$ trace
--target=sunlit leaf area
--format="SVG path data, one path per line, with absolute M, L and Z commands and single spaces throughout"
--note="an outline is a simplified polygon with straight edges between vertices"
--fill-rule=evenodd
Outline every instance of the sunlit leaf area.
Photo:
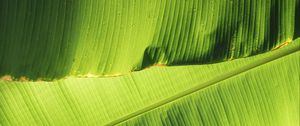
M 144 126 L 300 126 L 300 0 L 0 0 L 0 126 L 39 126 L 43 125 L 56 126 L 92 126 L 97 125 Z

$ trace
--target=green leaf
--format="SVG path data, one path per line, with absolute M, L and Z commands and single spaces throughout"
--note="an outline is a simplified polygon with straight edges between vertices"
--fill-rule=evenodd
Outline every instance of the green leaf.
M 294 39 L 300 36 L 299 19 L 300 0 L 130 0 L 126 1 L 120 0 L 0 0 L 0 125 L 154 125 L 285 125 L 299 125 L 299 114 L 300 97 L 299 84 L 300 38 Z
M 118 124 L 121 125 L 292 125 L 290 126 L 299 125 L 299 83 L 300 39 L 297 39 L 286 47 L 263 54 L 251 57 L 225 62 L 215 64 L 165 67 L 154 67 L 122 76 L 117 77 L 99 78 L 75 78 L 71 77 L 53 82 L 41 82 L 0 81 L 0 124 L 5 125 L 110 125 Z
M 131 0 L 127 1 L 121 0 L 0 0 L 0 76 L 9 75 L 17 79 L 24 78 L 31 80 L 50 80 L 72 75 L 77 76 L 85 76 L 89 75 L 100 76 L 109 76 L 129 73 L 156 64 L 177 65 L 214 63 L 249 56 L 268 51 L 299 36 L 299 0 Z

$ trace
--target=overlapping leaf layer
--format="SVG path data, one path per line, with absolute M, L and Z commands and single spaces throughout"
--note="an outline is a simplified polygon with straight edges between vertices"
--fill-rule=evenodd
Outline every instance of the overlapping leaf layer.
M 298 39 L 287 47 L 256 56 L 216 64 L 167 67 L 155 67 L 138 72 L 134 72 L 125 76 L 105 78 L 69 78 L 51 82 L 32 82 L 0 81 L 0 124 L 7 125 L 99 125 L 107 124 L 112 125 L 116 124 L 125 125 L 241 125 L 288 125 L 293 126 L 298 125 L 299 119 L 299 95 L 300 39 Z
M 199 64 L 224 61 L 231 59 L 248 56 L 267 51 L 293 39 L 294 35 L 299 37 L 299 24 L 294 22 L 299 20 L 299 0 L 130 0 L 126 1 L 122 0 L 0 0 L 0 76 L 10 75 L 16 78 L 27 78 L 31 80 L 40 79 L 44 80 L 64 77 L 70 75 L 97 75 L 95 76 L 125 74 L 155 64 L 177 65 L 182 64 Z

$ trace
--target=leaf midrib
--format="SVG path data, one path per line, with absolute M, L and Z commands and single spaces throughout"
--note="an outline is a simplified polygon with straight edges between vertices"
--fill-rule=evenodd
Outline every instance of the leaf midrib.
M 300 46 L 297 46 L 297 44 L 287 49 L 286 48 L 279 50 L 275 52 L 271 55 L 266 57 L 263 59 L 254 60 L 254 61 L 250 63 L 237 68 L 219 75 L 205 82 L 199 84 L 193 87 L 167 98 L 155 103 L 129 114 L 117 119 L 110 122 L 105 125 L 114 125 L 118 124 L 135 117 L 142 114 L 146 112 L 148 112 L 159 107 L 181 98 L 187 96 L 200 90 L 214 85 L 222 81 L 238 75 L 252 69 L 268 63 L 278 59 L 280 58 L 296 52 L 300 50 Z

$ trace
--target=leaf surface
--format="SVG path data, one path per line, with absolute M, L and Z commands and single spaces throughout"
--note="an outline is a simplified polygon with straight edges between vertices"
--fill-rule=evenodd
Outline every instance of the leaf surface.
M 57 125 L 113 125 L 117 124 L 122 125 L 234 125 L 298 125 L 299 119 L 299 75 L 300 39 L 297 39 L 286 47 L 263 54 L 251 57 L 215 64 L 182 66 L 168 67 L 155 67 L 118 77 L 98 78 L 68 78 L 51 82 L 32 82 L 0 81 L 0 123 L 4 125 L 44 125 L 48 124 Z
M 249 56 L 268 51 L 294 39 L 299 36 L 298 18 L 299 0 L 131 0 L 127 1 L 119 0 L 0 0 L 0 76 L 9 75 L 18 79 L 23 77 L 32 80 L 50 80 L 72 75 L 77 76 L 110 76 L 124 74 L 156 64 L 175 65 L 214 63 Z

